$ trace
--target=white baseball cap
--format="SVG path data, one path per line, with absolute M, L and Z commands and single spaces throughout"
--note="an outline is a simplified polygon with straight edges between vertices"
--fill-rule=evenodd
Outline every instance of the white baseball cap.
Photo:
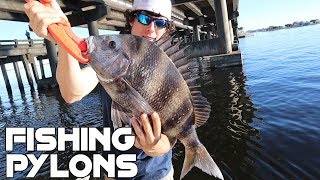
M 171 20 L 171 9 L 172 7 L 171 0 L 134 0 L 133 6 L 132 9 L 133 11 L 138 10 L 143 10 L 153 12 L 167 18 L 170 22 Z

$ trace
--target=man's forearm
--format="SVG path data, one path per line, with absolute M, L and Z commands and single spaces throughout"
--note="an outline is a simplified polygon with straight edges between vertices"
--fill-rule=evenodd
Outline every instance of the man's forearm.
M 56 76 L 59 86 L 62 97 L 64 98 L 66 102 L 70 103 L 81 100 L 85 95 L 86 95 L 96 86 L 97 82 L 95 74 L 92 70 L 82 70 L 79 65 L 79 62 L 69 54 L 63 49 L 59 46 L 59 59 L 56 74 Z

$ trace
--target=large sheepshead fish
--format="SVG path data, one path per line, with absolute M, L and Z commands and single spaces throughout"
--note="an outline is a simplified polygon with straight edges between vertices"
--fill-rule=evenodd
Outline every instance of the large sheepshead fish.
M 206 122 L 209 116 L 211 109 L 209 102 L 201 94 L 195 81 L 198 77 L 190 77 L 190 72 L 188 71 L 189 59 L 185 54 L 185 48 L 179 49 L 180 42 L 173 46 L 170 38 L 160 40 L 155 43 L 147 40 L 141 37 L 130 35 L 108 35 L 104 36 L 91 36 L 86 39 L 88 50 L 86 55 L 90 60 L 89 64 L 95 71 L 100 82 L 112 99 L 112 108 L 111 116 L 115 128 L 121 127 L 123 123 L 128 123 L 128 117 L 139 117 L 141 113 L 151 114 L 155 111 L 160 115 L 162 131 L 169 138 L 172 148 L 178 138 L 182 142 L 185 147 L 185 156 L 184 163 L 180 178 L 182 178 L 195 166 L 199 168 L 203 171 L 218 178 L 223 179 L 222 173 L 204 146 L 199 140 L 196 132 L 196 128 Z

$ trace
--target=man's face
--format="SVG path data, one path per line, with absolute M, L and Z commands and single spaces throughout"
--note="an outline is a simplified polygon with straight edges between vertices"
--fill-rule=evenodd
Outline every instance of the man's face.
M 160 39 L 163 34 L 165 33 L 167 28 L 160 28 L 156 26 L 154 21 L 152 22 L 148 25 L 144 25 L 139 22 L 136 17 L 135 17 L 133 22 L 131 23 L 130 24 L 132 28 L 131 29 L 131 34 L 134 35 L 146 38 L 147 39 L 150 41 L 154 41 Z M 158 17 L 150 16 L 154 18 L 167 19 L 164 17 Z

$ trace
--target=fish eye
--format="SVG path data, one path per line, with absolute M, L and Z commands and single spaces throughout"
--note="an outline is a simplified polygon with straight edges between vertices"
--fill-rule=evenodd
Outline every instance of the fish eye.
M 109 46 L 111 49 L 115 49 L 116 47 L 116 42 L 115 41 L 111 41 L 109 42 Z

